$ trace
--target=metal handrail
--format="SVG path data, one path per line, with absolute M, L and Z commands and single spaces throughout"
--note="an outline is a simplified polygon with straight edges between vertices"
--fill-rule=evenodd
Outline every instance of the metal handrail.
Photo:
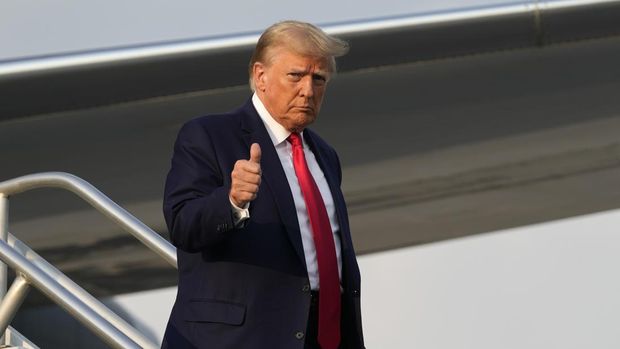
M 51 277 L 46 274 L 20 254 L 5 242 L 0 240 L 0 258 L 19 273 L 16 281 L 7 295 L 12 297 L 0 305 L 0 313 L 5 314 L 14 314 L 16 309 L 24 298 L 30 284 L 34 285 L 53 301 L 71 314 L 79 321 L 105 341 L 108 344 L 116 348 L 131 348 L 139 349 L 140 347 L 124 334 L 102 317 L 95 311 L 86 305 L 75 296 L 64 288 Z
M 64 274 L 52 265 L 12 234 L 8 233 L 8 245 L 23 256 L 44 273 L 52 278 L 66 290 L 72 294 L 87 306 L 93 310 L 127 336 L 143 348 L 157 348 L 157 345 L 153 343 L 141 333 L 102 303 Z M 0 305 L 0 334 L 4 327 L 2 309 L 2 305 Z
M 39 347 L 23 335 L 13 327 L 9 326 L 4 334 L 5 344 L 10 347 L 14 347 L 26 349 L 39 349 Z
M 83 199 L 99 211 L 135 237 L 145 245 L 162 257 L 170 264 L 177 268 L 176 248 L 158 234 L 125 210 L 89 183 L 82 179 L 72 174 L 61 172 L 45 172 L 36 174 L 27 175 L 0 182 L 0 195 L 10 196 L 30 190 L 38 188 L 60 188 L 65 189 L 74 193 Z
M 135 347 L 136 343 L 143 348 L 156 348 L 155 344 L 75 283 L 8 232 L 8 202 L 9 196 L 38 188 L 60 188 L 73 192 L 136 238 L 176 268 L 177 264 L 175 247 L 139 220 L 110 199 L 89 183 L 76 176 L 61 172 L 47 172 L 28 175 L 0 182 L 0 242 L 6 244 L 11 251 L 7 251 L 4 245 L 0 245 L 0 257 L 20 273 L 24 274 L 17 277 L 5 299 L 0 305 L 0 330 L 4 329 L 12 319 L 28 291 L 30 283 L 40 288 L 52 299 L 72 314 L 107 342 L 116 347 Z M 6 290 L 6 265 L 2 264 L 0 268 L 0 299 Z M 132 344 L 128 346 L 125 340 L 129 340 Z M 51 280 L 55 283 L 46 285 Z

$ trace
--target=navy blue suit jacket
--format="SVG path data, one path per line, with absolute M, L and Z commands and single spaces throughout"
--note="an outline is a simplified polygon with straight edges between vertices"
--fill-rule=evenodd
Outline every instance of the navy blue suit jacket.
M 177 247 L 179 276 L 178 293 L 165 334 L 163 348 L 231 348 L 284 349 L 303 348 L 304 342 L 297 333 L 306 330 L 310 302 L 309 283 L 297 217 L 292 195 L 278 156 L 265 127 L 250 100 L 238 110 L 225 114 L 200 117 L 187 122 L 179 132 L 165 188 L 164 213 L 173 244 Z M 360 309 L 360 276 L 351 239 L 345 202 L 340 189 L 341 171 L 336 152 L 311 130 L 305 129 L 304 136 L 325 175 L 335 202 L 342 244 L 343 328 L 344 348 L 363 348 Z M 251 143 L 259 143 L 262 151 L 261 167 L 263 174 L 257 198 L 250 205 L 250 218 L 244 228 L 234 228 L 228 194 L 231 182 L 230 175 L 237 160 L 248 158 Z

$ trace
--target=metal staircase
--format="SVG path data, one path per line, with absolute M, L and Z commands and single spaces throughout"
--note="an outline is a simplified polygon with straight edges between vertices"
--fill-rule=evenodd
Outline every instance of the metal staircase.
M 5 333 L 0 343 L 0 348 L 39 348 L 9 326 L 31 287 L 35 287 L 79 321 L 107 344 L 114 348 L 158 348 L 158 346 L 49 263 L 42 258 L 31 249 L 8 232 L 9 197 L 36 188 L 60 188 L 73 192 L 132 235 L 176 268 L 177 264 L 175 247 L 132 215 L 115 203 L 89 183 L 71 174 L 59 172 L 47 172 L 14 178 L 0 183 L 0 259 L 4 262 L 0 264 L 0 333 Z M 11 267 L 17 275 L 7 292 L 7 266 Z

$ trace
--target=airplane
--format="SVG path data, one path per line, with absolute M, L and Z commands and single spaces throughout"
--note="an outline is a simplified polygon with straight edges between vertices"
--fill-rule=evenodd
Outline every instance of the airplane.
M 320 24 L 325 31 L 350 42 L 350 53 L 338 60 L 338 74 L 331 83 L 319 120 L 313 127 L 338 150 L 343 166 L 343 188 L 349 207 L 354 242 L 359 256 L 377 256 L 404 248 L 485 235 L 491 232 L 620 208 L 619 144 L 620 76 L 620 1 L 565 0 L 561 1 L 525 1 L 334 23 Z M 247 65 L 259 32 L 0 61 L 0 182 L 32 173 L 55 171 L 68 172 L 88 181 L 164 238 L 168 236 L 160 209 L 163 185 L 176 133 L 184 122 L 196 116 L 230 110 L 248 98 Z M 72 194 L 56 189 L 41 189 L 10 197 L 9 231 L 98 298 L 175 286 L 177 270 Z M 34 293 L 26 301 L 26 315 L 16 314 L 15 327 L 43 346 L 72 345 L 64 337 L 27 328 L 37 310 L 48 303 L 45 297 Z M 89 347 L 103 346 L 92 335 L 77 335 L 87 339 Z M 161 333 L 152 333 L 153 340 L 161 340 Z

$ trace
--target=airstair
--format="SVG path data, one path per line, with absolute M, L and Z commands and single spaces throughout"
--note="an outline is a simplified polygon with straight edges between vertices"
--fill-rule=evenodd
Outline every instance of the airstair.
M 9 198 L 23 192 L 40 188 L 60 188 L 74 193 L 99 211 L 109 219 L 131 234 L 173 266 L 177 268 L 176 249 L 167 241 L 83 179 L 67 173 L 57 172 L 47 172 L 24 176 L 0 182 L 0 260 L 4 263 L 0 263 L 0 333 L 5 333 L 0 342 L 0 348 L 39 348 L 9 325 L 22 304 L 30 289 L 34 287 L 80 322 L 112 348 L 158 348 L 159 346 L 112 311 L 15 237 L 8 232 L 9 212 Z M 15 271 L 16 277 L 7 292 L 7 266 Z

